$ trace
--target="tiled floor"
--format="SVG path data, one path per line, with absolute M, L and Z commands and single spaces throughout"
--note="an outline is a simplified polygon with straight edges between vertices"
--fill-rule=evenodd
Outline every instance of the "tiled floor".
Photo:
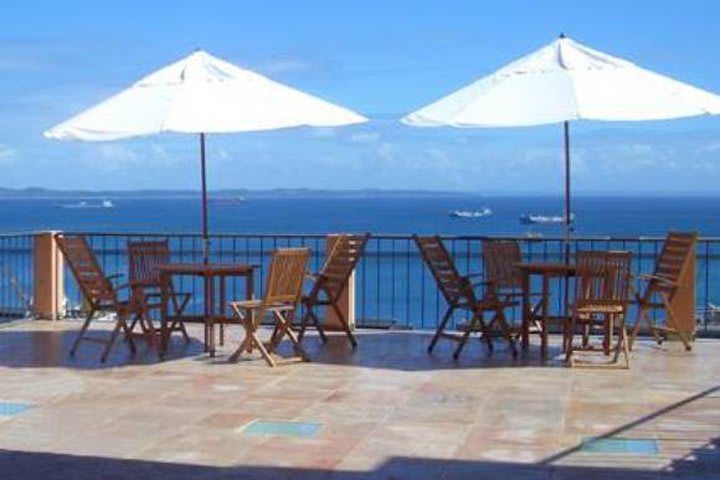
M 0 478 L 193 478 L 242 478 L 531 479 L 612 478 L 632 479 L 685 478 L 720 479 L 720 340 L 699 340 L 691 353 L 672 343 L 657 347 L 645 341 L 634 351 L 631 371 L 570 370 L 557 361 L 540 362 L 537 347 L 515 361 L 502 345 L 489 357 L 479 342 L 473 342 L 458 363 L 451 360 L 451 345 L 442 345 L 432 357 L 424 353 L 429 336 L 417 333 L 359 332 L 359 347 L 354 353 L 339 335 L 323 348 L 314 336 L 306 340 L 313 362 L 270 369 L 256 357 L 231 364 L 225 359 L 238 339 L 231 339 L 218 357 L 209 360 L 196 340 L 187 347 L 179 338 L 173 342 L 171 358 L 159 363 L 153 352 L 142 351 L 132 359 L 120 342 L 107 365 L 98 363 L 99 345 L 85 343 L 74 360 L 66 355 L 78 322 L 36 322 L 0 325 Z M 587 442 L 597 436 L 610 442 Z

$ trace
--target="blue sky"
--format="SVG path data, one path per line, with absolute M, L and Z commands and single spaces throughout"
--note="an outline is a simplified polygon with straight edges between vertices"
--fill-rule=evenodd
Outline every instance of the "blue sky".
M 208 152 L 210 188 L 331 188 L 442 189 L 492 194 L 559 192 L 562 186 L 562 138 L 559 126 L 486 130 L 414 129 L 396 123 L 402 115 L 448 93 L 553 40 L 561 32 L 602 51 L 632 60 L 644 67 L 720 94 L 720 45 L 715 34 L 720 2 L 695 0 L 677 1 L 416 1 L 182 1 L 28 1 L 3 4 L 0 37 L 0 187 L 30 187 L 101 189 L 163 188 L 198 188 L 198 140 L 192 136 L 168 135 L 110 143 L 57 142 L 42 138 L 43 130 L 125 88 L 144 75 L 199 48 L 374 118 L 370 124 L 340 129 L 301 129 L 266 133 L 209 136 Z M 720 183 L 720 116 L 663 122 L 625 123 L 578 122 L 572 125 L 574 183 L 577 193 L 653 193 L 714 192 Z

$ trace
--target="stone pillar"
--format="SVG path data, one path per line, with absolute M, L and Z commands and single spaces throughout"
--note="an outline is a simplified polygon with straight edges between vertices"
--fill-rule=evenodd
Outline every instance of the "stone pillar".
M 34 234 L 34 312 L 38 318 L 48 320 L 57 320 L 63 315 L 64 287 L 64 264 L 63 257 L 58 247 L 54 237 L 57 232 L 51 231 Z
M 355 270 L 349 278 L 345 289 L 338 303 L 339 308 L 343 315 L 346 319 L 350 328 L 354 330 L 356 317 L 355 306 Z M 335 313 L 332 308 L 327 308 L 324 320 L 322 325 L 328 330 L 341 330 L 342 327 Z M 326 238 L 326 258 L 331 252 L 338 235 L 328 235 Z

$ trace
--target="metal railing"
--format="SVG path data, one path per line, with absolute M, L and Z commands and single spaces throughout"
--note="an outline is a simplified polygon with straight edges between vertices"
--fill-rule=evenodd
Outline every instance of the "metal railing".
M 358 326 L 427 329 L 436 327 L 445 307 L 434 281 L 424 265 L 411 235 L 375 235 L 370 239 L 356 272 L 356 310 Z M 257 264 L 259 268 L 254 287 L 256 294 L 261 294 L 271 252 L 276 248 L 306 246 L 312 251 L 309 268 L 318 270 L 324 259 L 326 236 L 314 234 L 213 234 L 211 238 L 211 262 Z M 126 243 L 131 240 L 169 240 L 174 262 L 197 262 L 202 260 L 202 243 L 199 235 L 190 234 L 104 233 L 74 232 L 86 236 L 107 273 L 125 273 L 127 269 Z M 720 238 L 703 238 L 698 241 L 696 268 L 696 298 L 699 334 L 718 329 L 720 310 L 712 307 L 720 304 Z M 664 241 L 664 237 L 583 237 L 572 239 L 572 250 L 631 250 L 634 255 L 633 269 L 635 273 L 651 273 Z M 474 236 L 442 236 L 462 273 L 482 272 L 481 249 L 483 239 L 500 237 Z M 502 237 L 520 242 L 525 261 L 562 261 L 563 238 Z M 198 279 L 179 277 L 175 289 L 192 293 L 194 299 L 189 308 L 197 313 L 201 312 L 202 285 Z M 65 277 L 66 294 L 70 311 L 82 305 L 79 293 L 68 271 Z M 244 279 L 230 282 L 228 293 L 231 298 L 244 298 Z M 557 308 L 562 303 L 561 287 L 553 288 L 553 302 Z M 518 309 L 510 314 L 510 321 L 519 322 Z
M 0 321 L 28 316 L 32 312 L 33 300 L 33 282 L 34 266 L 33 262 L 34 234 L 20 233 L 22 234 L 0 234 Z

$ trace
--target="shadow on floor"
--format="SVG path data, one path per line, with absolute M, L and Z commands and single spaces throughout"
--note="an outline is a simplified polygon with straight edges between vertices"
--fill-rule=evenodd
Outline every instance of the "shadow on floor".
M 532 345 L 528 352 L 520 352 L 517 358 L 512 357 L 507 343 L 496 339 L 494 352 L 490 353 L 484 343 L 472 337 L 457 362 L 452 356 L 456 342 L 441 340 L 431 356 L 426 350 L 431 338 L 430 332 L 363 331 L 356 332 L 358 347 L 353 350 L 343 333 L 331 333 L 327 344 L 323 345 L 314 333 L 309 333 L 303 343 L 313 363 L 364 367 L 408 371 L 421 371 L 472 368 L 529 367 L 564 367 L 564 363 L 558 359 L 559 349 L 551 348 L 550 360 L 541 360 L 538 346 Z M 81 322 L 66 322 L 56 327 L 50 322 L 44 322 L 41 328 L 28 321 L 26 329 L 23 324 L 8 328 L 0 328 L 0 366 L 17 368 L 60 367 L 83 369 L 96 369 L 151 364 L 160 361 L 156 351 L 149 348 L 143 340 L 137 341 L 138 352 L 133 355 L 121 339 L 117 341 L 107 362 L 103 364 L 99 360 L 104 345 L 84 341 L 73 358 L 68 354 Z M 191 331 L 191 343 L 186 343 L 177 333 L 172 339 L 166 361 L 190 357 L 210 363 L 226 363 L 228 356 L 239 343 L 240 329 L 234 326 L 227 339 L 225 348 L 219 350 L 217 357 L 209 360 L 195 331 Z M 108 336 L 107 325 L 95 326 L 91 334 L 98 337 Z M 239 363 L 252 362 L 264 363 L 257 355 L 243 356 Z M 284 341 L 280 350 L 281 354 L 292 354 L 288 340 Z
M 8 450 L 0 450 L 0 471 L 4 480 L 49 479 L 95 480 L 101 478 L 118 480 L 127 479 L 157 478 L 183 480 L 220 479 L 333 479 L 341 480 L 374 479 L 400 480 L 443 479 L 451 480 L 476 479 L 524 480 L 615 479 L 633 480 L 666 479 L 717 478 L 717 452 L 710 454 L 695 452 L 695 457 L 682 459 L 663 472 L 638 469 L 580 466 L 433 459 L 427 458 L 393 457 L 371 471 L 295 468 L 269 465 L 253 466 L 240 465 L 221 467 L 124 459 L 76 456 L 72 455 Z M 708 448 L 717 448 L 720 440 L 716 439 Z

